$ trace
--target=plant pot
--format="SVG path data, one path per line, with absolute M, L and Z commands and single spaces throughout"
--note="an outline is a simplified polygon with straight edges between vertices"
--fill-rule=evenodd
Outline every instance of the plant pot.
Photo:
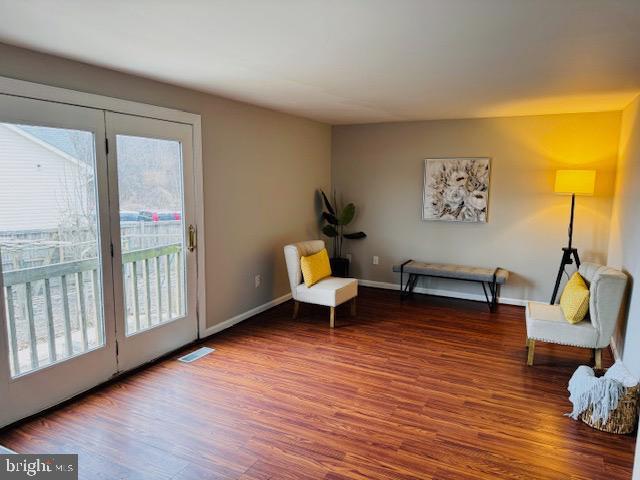
M 338 277 L 349 277 L 349 268 L 350 264 L 349 259 L 345 258 L 330 258 L 330 264 L 333 276 Z

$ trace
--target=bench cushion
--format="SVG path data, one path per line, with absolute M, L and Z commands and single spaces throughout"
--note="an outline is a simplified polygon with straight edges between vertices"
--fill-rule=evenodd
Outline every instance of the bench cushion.
M 404 266 L 404 273 L 406 273 L 447 278 L 488 282 L 493 282 L 494 271 L 496 274 L 496 280 L 499 285 L 505 284 L 509 276 L 509 272 L 501 268 L 496 269 L 477 267 L 472 267 L 450 264 L 442 264 L 421 262 L 412 260 Z M 393 272 L 401 272 L 401 265 L 393 265 Z

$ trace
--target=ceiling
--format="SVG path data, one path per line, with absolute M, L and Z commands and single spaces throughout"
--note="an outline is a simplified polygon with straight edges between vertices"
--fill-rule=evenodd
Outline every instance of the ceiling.
M 615 110 L 621 109 L 640 92 L 640 0 L 179 0 L 0 0 L 0 41 L 236 99 L 334 124 Z

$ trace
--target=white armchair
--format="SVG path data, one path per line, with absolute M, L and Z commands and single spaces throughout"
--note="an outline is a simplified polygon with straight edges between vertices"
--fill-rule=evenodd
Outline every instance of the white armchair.
M 596 369 L 601 369 L 601 350 L 609 345 L 621 312 L 627 281 L 626 275 L 622 271 L 592 263 L 582 263 L 578 271 L 589 287 L 590 292 L 589 307 L 589 314 L 584 320 L 576 324 L 571 324 L 567 322 L 559 305 L 552 305 L 535 302 L 528 302 L 526 306 L 526 324 L 528 353 L 527 364 L 532 366 L 534 358 L 535 341 L 539 341 L 585 348 L 594 349 Z
M 357 279 L 352 278 L 326 277 L 311 287 L 307 287 L 303 282 L 300 261 L 300 257 L 314 254 L 326 247 L 323 240 L 312 240 L 284 246 L 284 252 L 294 305 L 293 319 L 297 317 L 300 302 L 326 306 L 330 307 L 330 327 L 334 329 L 335 317 L 335 307 L 351 300 L 351 314 L 356 315 L 356 299 L 358 291 Z

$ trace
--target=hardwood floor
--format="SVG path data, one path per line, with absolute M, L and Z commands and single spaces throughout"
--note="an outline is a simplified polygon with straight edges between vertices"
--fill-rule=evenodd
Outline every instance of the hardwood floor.
M 217 351 L 190 365 L 171 358 L 98 390 L 56 410 L 0 434 L 0 443 L 19 452 L 79 452 L 81 479 L 246 479 L 335 479 L 630 479 L 635 437 L 602 433 L 562 415 L 570 409 L 565 385 L 576 366 L 591 361 L 588 350 L 541 344 L 537 345 L 534 367 L 525 366 L 524 309 L 502 305 L 491 315 L 481 303 L 421 296 L 400 303 L 396 292 L 361 288 L 357 318 L 348 317 L 348 306 L 337 309 L 336 330 L 329 331 L 327 309 L 302 304 L 299 319 L 291 320 L 292 303 L 281 305 L 205 341 Z M 612 363 L 607 353 L 604 365 Z

